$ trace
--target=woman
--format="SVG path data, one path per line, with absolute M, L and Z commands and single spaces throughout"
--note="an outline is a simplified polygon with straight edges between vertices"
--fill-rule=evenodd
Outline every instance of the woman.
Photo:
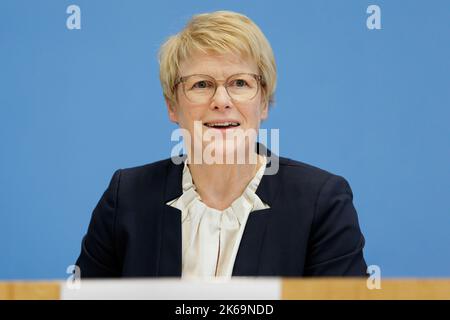
M 245 16 L 227 10 L 194 16 L 181 32 L 167 40 L 160 50 L 160 78 L 170 120 L 178 124 L 183 131 L 186 154 L 139 167 L 116 171 L 108 187 L 95 209 L 77 261 L 82 277 L 152 277 L 156 276 L 211 277 L 250 276 L 365 276 L 366 264 L 363 257 L 364 238 L 359 228 L 357 215 L 352 202 L 352 191 L 344 178 L 303 163 L 275 155 L 262 145 L 255 143 L 255 136 L 247 133 L 257 132 L 261 121 L 267 118 L 269 106 L 273 101 L 276 79 L 276 69 L 272 49 L 260 29 Z M 267 175 L 269 162 L 278 164 L 277 174 Z M 234 160 L 243 154 L 240 161 Z

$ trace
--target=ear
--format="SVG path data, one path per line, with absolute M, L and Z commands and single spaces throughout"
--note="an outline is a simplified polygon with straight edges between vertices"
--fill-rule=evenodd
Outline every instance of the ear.
M 176 107 L 174 103 L 170 102 L 168 98 L 165 98 L 165 102 L 167 107 L 169 119 L 173 122 L 178 124 L 178 117 L 176 111 Z

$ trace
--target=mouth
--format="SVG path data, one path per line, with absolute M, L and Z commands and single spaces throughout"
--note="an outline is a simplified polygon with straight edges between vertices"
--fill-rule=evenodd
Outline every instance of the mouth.
M 238 122 L 231 121 L 227 121 L 225 122 L 207 122 L 202 125 L 206 126 L 206 127 L 215 129 L 222 130 L 232 129 L 240 126 L 240 123 Z

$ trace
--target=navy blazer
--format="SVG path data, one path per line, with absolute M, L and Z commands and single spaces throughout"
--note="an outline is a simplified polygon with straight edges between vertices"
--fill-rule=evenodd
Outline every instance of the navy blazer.
M 264 175 L 255 193 L 271 208 L 250 212 L 240 244 L 233 269 L 232 276 L 366 276 L 367 267 L 363 255 L 364 239 L 359 226 L 357 214 L 353 205 L 351 188 L 344 178 L 304 163 L 278 156 L 279 169 L 276 175 Z M 82 241 L 81 252 L 76 263 L 80 268 L 82 278 L 95 277 L 159 277 L 163 276 L 180 277 L 182 268 L 182 240 L 181 211 L 165 203 L 182 195 L 182 179 L 183 163 L 175 164 L 170 158 L 143 166 L 115 171 L 110 183 L 93 212 L 88 230 Z M 266 149 L 267 156 L 276 156 Z

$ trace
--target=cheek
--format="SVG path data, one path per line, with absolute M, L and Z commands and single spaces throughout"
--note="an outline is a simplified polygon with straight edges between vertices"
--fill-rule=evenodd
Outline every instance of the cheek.
M 247 112 L 246 117 L 250 123 L 259 123 L 260 119 L 261 121 L 262 111 L 262 106 L 259 104 L 254 104 Z
M 203 114 L 202 109 L 195 106 L 185 105 L 184 105 L 181 110 L 180 115 L 180 123 L 183 127 L 192 131 L 194 127 L 194 122 L 197 121 L 201 121 L 202 119 Z
M 193 122 L 194 121 L 201 121 L 203 115 L 202 108 L 194 107 L 191 106 L 187 108 L 186 113 L 186 117 L 189 121 Z
M 178 115 L 180 122 L 183 126 L 183 127 L 188 128 L 192 126 L 192 122 L 196 119 L 196 111 L 194 107 L 190 105 L 188 101 L 187 102 L 182 94 L 178 94 Z

